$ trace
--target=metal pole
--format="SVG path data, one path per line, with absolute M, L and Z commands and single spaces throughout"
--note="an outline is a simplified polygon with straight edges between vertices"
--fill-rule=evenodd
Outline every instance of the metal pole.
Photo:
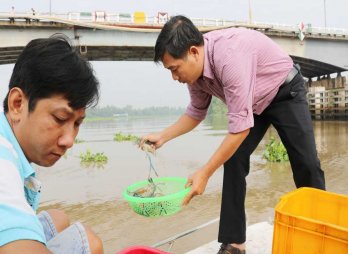
M 324 0 L 324 24 L 325 30 L 327 26 L 326 19 L 326 0 Z
M 49 0 L 49 9 L 50 17 L 52 15 L 51 8 L 51 0 Z
M 249 11 L 248 16 L 249 14 L 249 23 L 252 23 L 252 13 L 250 0 L 248 0 L 249 7 Z
M 171 246 L 173 245 L 175 240 L 179 239 L 185 236 L 193 233 L 196 231 L 206 227 L 210 225 L 219 221 L 221 217 L 217 217 L 219 218 L 216 218 L 203 224 L 189 230 L 183 232 L 171 237 L 166 239 L 151 246 L 152 247 L 156 248 L 166 244 L 170 244 Z

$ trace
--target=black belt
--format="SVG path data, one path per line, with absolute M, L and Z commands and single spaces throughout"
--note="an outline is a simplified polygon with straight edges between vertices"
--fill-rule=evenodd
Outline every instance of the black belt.
M 288 84 L 289 84 L 300 71 L 298 70 L 300 70 L 300 66 L 296 64 L 297 65 L 294 65 L 292 69 L 290 71 L 288 75 L 283 84 L 283 85 Z

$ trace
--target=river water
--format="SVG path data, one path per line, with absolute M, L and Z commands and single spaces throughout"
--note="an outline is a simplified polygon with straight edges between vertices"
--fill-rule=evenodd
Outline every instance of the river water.
M 151 132 L 159 131 L 174 121 L 178 117 L 160 117 L 162 118 L 142 119 L 121 118 L 110 121 L 86 122 L 81 128 L 78 138 L 86 142 L 75 144 L 60 161 L 50 168 L 38 168 L 38 175 L 43 184 L 42 196 L 40 209 L 57 208 L 64 210 L 74 221 L 78 220 L 91 226 L 103 240 L 106 254 L 113 253 L 130 245 L 152 245 L 167 238 L 200 225 L 219 216 L 220 209 L 222 178 L 222 167 L 211 177 L 204 195 L 195 198 L 180 212 L 172 216 L 157 218 L 146 218 L 134 213 L 122 196 L 122 191 L 130 184 L 147 179 L 149 165 L 145 153 L 129 142 L 118 143 L 112 140 L 116 132 L 141 136 Z M 193 131 L 170 142 L 157 151 L 154 163 L 160 177 L 170 176 L 187 177 L 205 163 L 218 146 L 224 137 L 227 124 L 224 116 L 207 119 Z M 247 179 L 248 187 L 246 205 L 248 224 L 264 221 L 272 221 L 274 214 L 274 208 L 282 195 L 294 189 L 290 166 L 288 162 L 280 163 L 268 163 L 262 156 L 266 144 L 272 136 L 278 137 L 274 129 L 270 128 L 251 158 L 251 170 Z M 348 122 L 340 121 L 313 121 L 319 157 L 326 176 L 327 190 L 348 195 L 348 153 L 347 149 L 348 139 Z M 179 240 L 174 244 L 171 251 L 175 253 L 182 253 L 217 238 L 217 223 Z M 102 166 L 91 165 L 87 166 L 80 163 L 79 155 L 88 149 L 94 153 L 101 152 L 108 156 L 108 163 Z

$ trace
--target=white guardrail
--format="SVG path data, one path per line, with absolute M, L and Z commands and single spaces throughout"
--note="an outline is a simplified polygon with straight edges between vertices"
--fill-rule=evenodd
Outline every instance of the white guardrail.
M 0 19 L 20 17 L 24 15 L 33 17 L 38 16 L 51 16 L 57 18 L 83 22 L 93 22 L 106 24 L 110 23 L 133 24 L 162 25 L 171 17 L 165 12 L 160 12 L 155 16 L 147 16 L 144 12 L 124 13 L 111 13 L 103 11 L 85 12 L 52 13 L 30 11 L 32 12 L 24 12 L 20 13 L 14 12 L 0 12 Z M 348 29 L 336 28 L 313 27 L 310 23 L 306 24 L 301 23 L 297 25 L 280 24 L 263 22 L 254 22 L 250 23 L 242 21 L 206 18 L 190 18 L 196 26 L 233 26 L 237 25 L 242 26 L 255 26 L 291 32 L 297 32 L 301 31 L 307 34 L 318 34 L 347 35 L 348 37 Z

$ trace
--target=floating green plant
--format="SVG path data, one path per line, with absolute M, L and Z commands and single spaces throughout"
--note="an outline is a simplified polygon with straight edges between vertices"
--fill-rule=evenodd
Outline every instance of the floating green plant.
M 281 141 L 275 141 L 277 140 L 273 137 L 271 137 L 270 143 L 266 144 L 266 149 L 263 154 L 263 158 L 270 162 L 280 162 L 289 161 L 289 158 L 286 149 Z
M 107 162 L 108 160 L 107 156 L 102 152 L 103 153 L 98 153 L 100 152 L 93 154 L 88 148 L 86 152 L 87 153 L 81 153 L 79 157 L 80 157 L 81 161 L 81 162 L 86 163 L 100 163 L 102 164 Z
M 131 141 L 135 142 L 139 140 L 139 137 L 131 134 L 124 134 L 121 132 L 119 132 L 114 135 L 114 141 L 120 142 L 125 141 Z

